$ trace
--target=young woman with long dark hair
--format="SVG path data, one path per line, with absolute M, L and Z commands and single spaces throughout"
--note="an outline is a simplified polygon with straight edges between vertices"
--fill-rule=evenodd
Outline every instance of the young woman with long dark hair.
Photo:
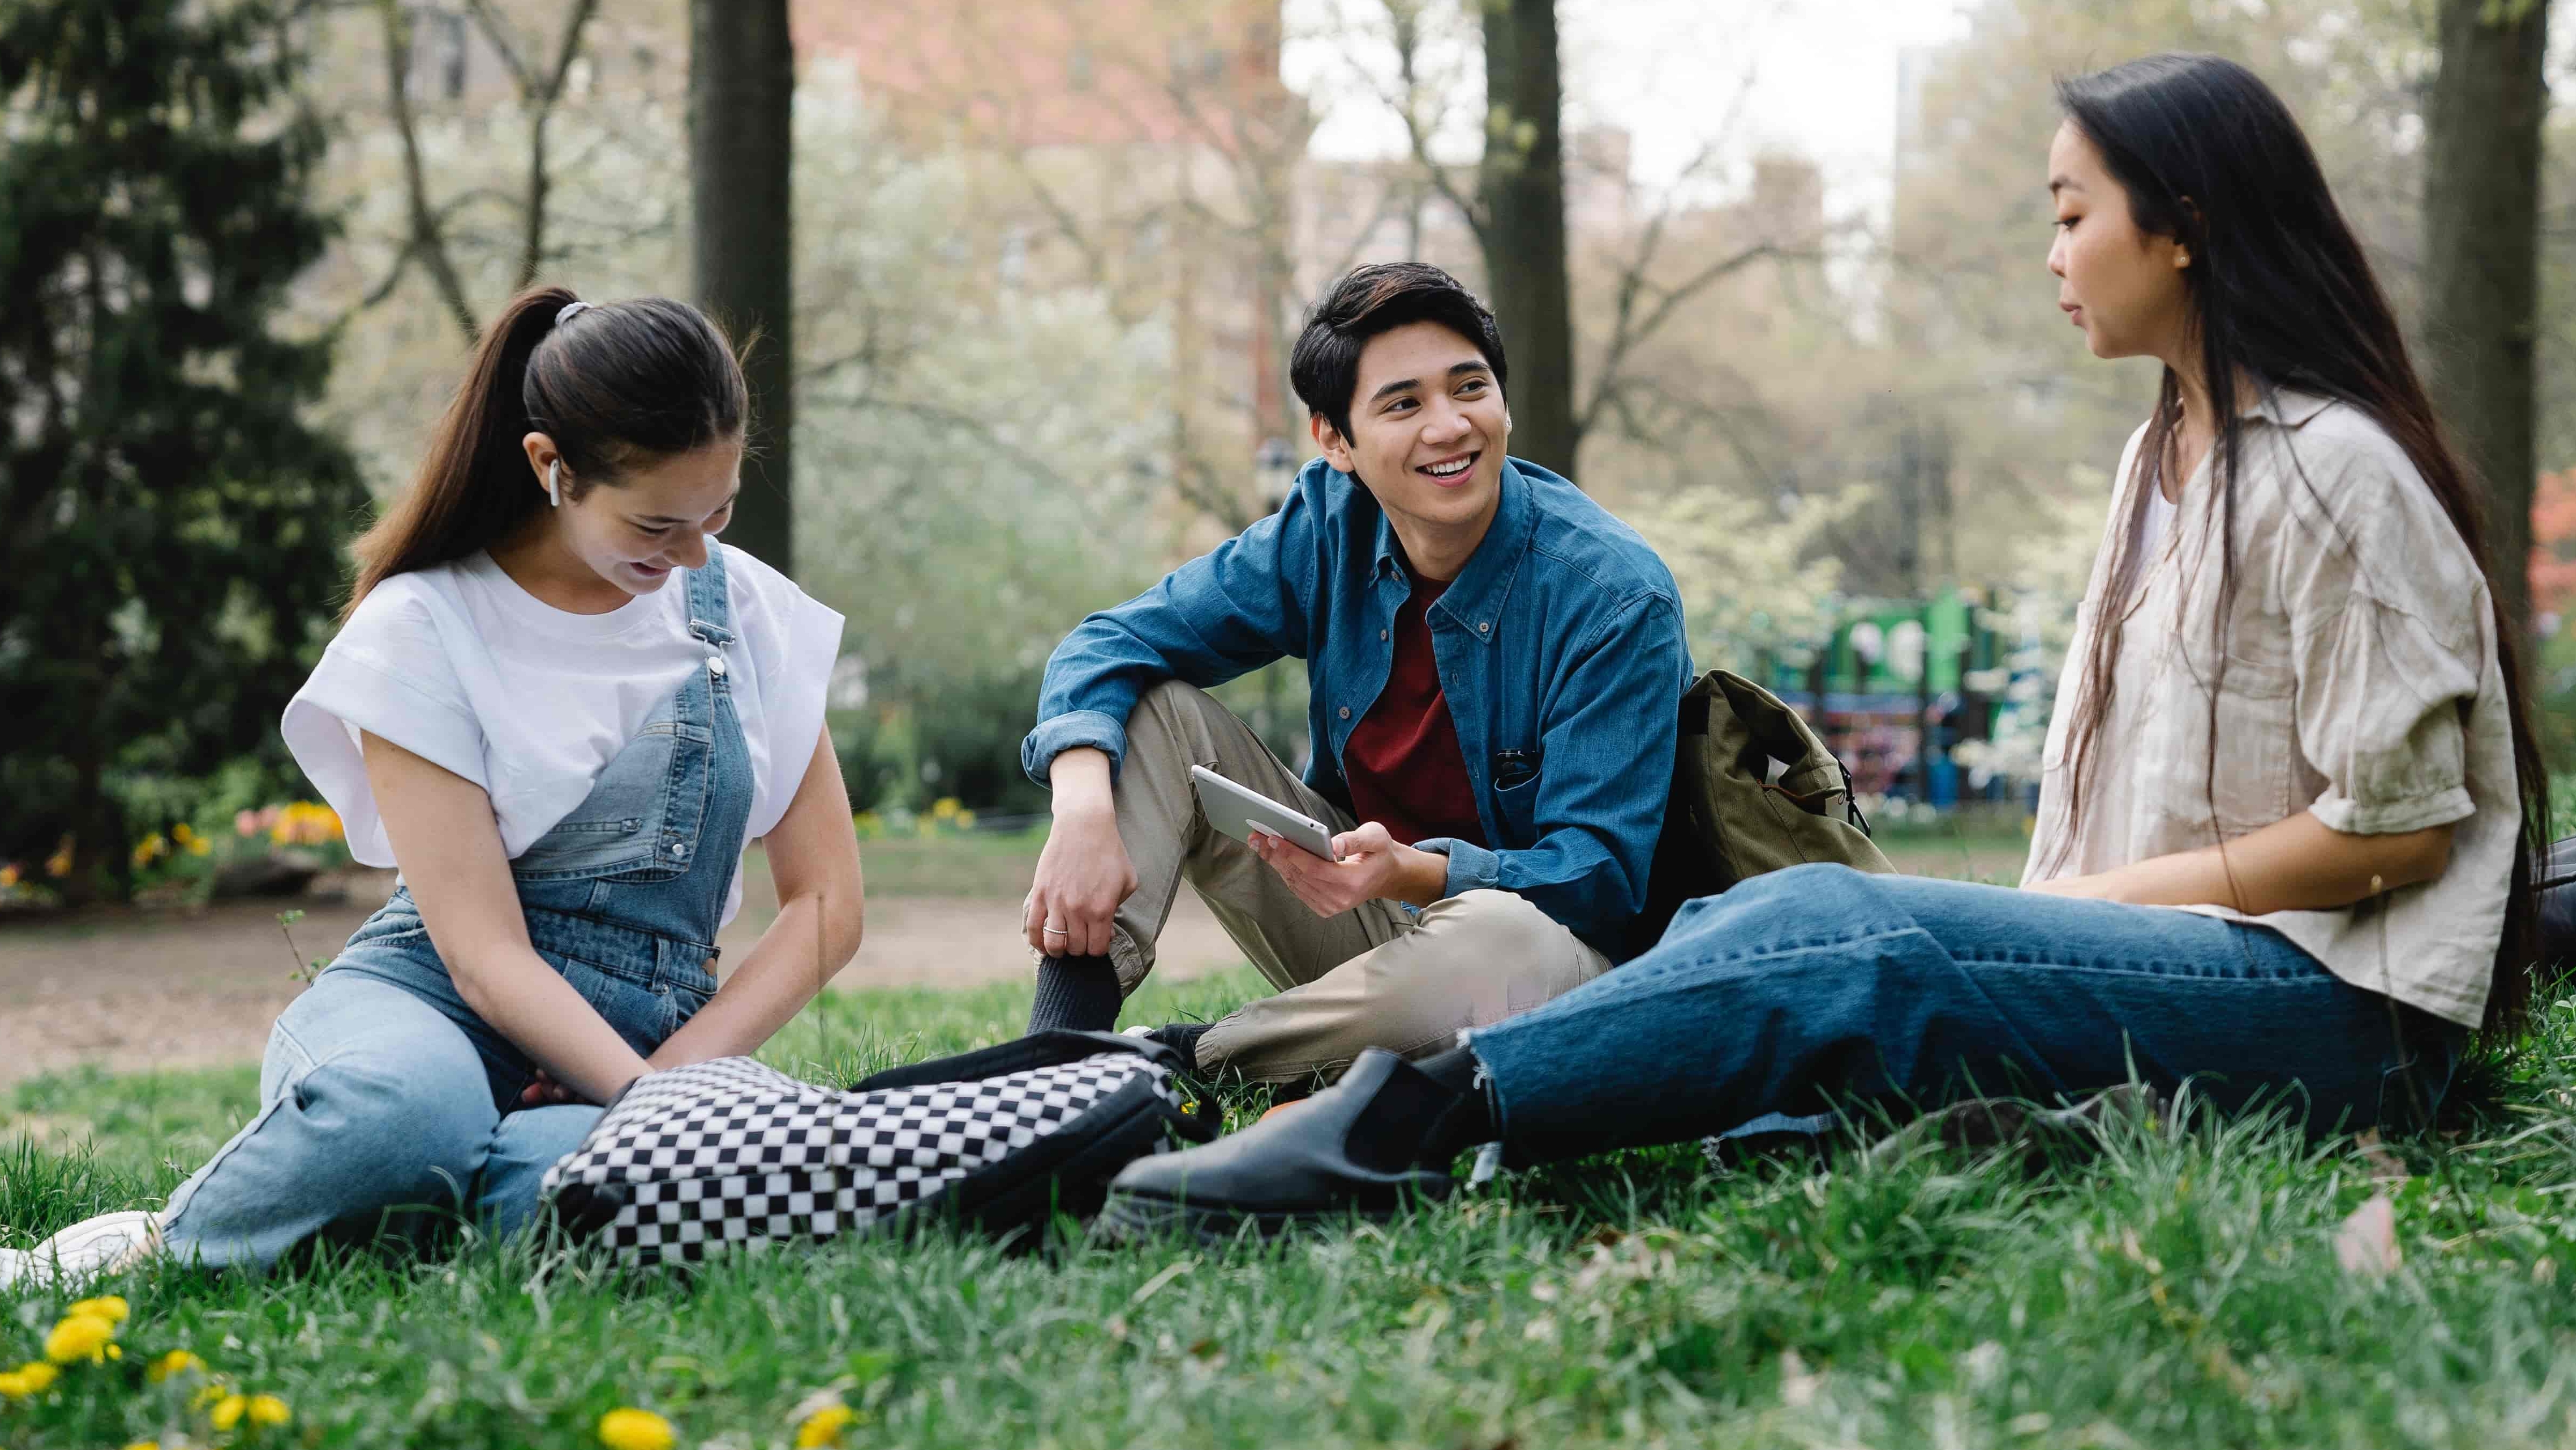
M 2420 388 L 2392 313 L 2294 118 L 2254 74 L 2214 56 L 2159 56 L 2067 81 L 2046 179 L 2056 206 L 2058 300 L 2098 357 L 2156 357 L 2166 365 L 2154 412 L 2131 442 L 2052 724 L 2035 839 L 2021 890 L 1800 866 L 1688 904 L 1648 955 L 1419 1065 L 1372 1053 L 1308 1106 L 1209 1147 L 1133 1165 L 1119 1181 L 1116 1222 L 1220 1229 L 1320 1212 L 1387 1210 L 1408 1190 L 1444 1191 L 1451 1153 L 1496 1138 L 1521 1162 L 1685 1139 L 1772 1112 L 1810 1113 L 1874 1101 L 1936 1102 L 1980 1087 L 2064 1098 L 2140 1079 L 2233 1108 L 2264 1094 L 2320 1130 L 2422 1121 L 2477 1027 L 2510 1030 L 2532 993 L 2531 874 L 2548 811 L 2523 700 L 2515 632 L 2496 612 L 2477 498 Z
M 821 714 L 841 621 L 773 569 L 715 541 L 737 497 L 749 399 L 736 358 L 719 330 L 687 304 L 651 297 L 594 306 L 551 287 L 517 297 L 491 326 L 414 482 L 355 547 L 360 567 L 343 625 L 281 727 L 298 763 L 339 813 L 358 862 L 401 869 L 396 890 L 273 1028 L 255 1117 L 155 1212 L 112 1213 L 65 1230 L 34 1251 L 0 1255 L 0 1283 L 24 1274 L 98 1273 L 153 1250 L 218 1266 L 264 1267 L 306 1240 L 417 1232 L 462 1217 L 500 1234 L 529 1220 L 543 1170 L 578 1144 L 604 1103 L 642 1072 L 753 1050 L 805 1005 L 859 945 L 863 887 L 845 792 Z M 764 837 L 781 912 L 718 990 L 714 938 L 739 905 L 743 846 Z

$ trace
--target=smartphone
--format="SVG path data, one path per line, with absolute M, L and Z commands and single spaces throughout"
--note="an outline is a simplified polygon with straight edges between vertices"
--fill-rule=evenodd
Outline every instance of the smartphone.
M 1248 842 L 1255 831 L 1284 840 L 1326 861 L 1339 861 L 1332 844 L 1333 833 L 1328 827 L 1296 810 L 1202 767 L 1193 764 L 1190 772 L 1204 813 L 1211 824 L 1225 835 Z

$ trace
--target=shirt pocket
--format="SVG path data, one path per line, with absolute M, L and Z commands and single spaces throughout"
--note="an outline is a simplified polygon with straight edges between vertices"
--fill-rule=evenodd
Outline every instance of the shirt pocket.
M 2255 625 L 2236 628 L 2222 654 L 2215 641 L 2181 633 L 2166 640 L 2145 738 L 2146 803 L 2201 844 L 2218 837 L 2232 838 L 2283 820 L 2299 807 L 2291 799 L 2296 742 L 2295 681 L 2285 629 Z
M 612 877 L 621 881 L 662 882 L 686 873 L 696 849 L 711 767 L 712 733 L 703 726 L 663 718 L 647 725 L 603 768 L 586 798 L 512 861 L 513 875 L 523 882 L 550 882 Z
M 1539 794 L 1544 777 L 1543 769 L 1509 786 L 1496 786 L 1491 790 L 1495 819 L 1501 830 L 1501 839 L 1492 843 L 1496 850 L 1529 849 L 1537 840 L 1536 817 Z

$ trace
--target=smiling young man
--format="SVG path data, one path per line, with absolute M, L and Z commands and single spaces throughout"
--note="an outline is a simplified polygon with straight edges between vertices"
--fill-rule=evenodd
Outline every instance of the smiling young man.
M 1051 657 L 1023 764 L 1054 792 L 1054 821 L 1022 923 L 1041 960 L 1032 1027 L 1108 1028 L 1154 961 L 1155 938 L 1186 880 L 1278 991 L 1209 1026 L 1159 1029 L 1203 1068 L 1289 1084 L 1335 1073 L 1368 1046 L 1417 1055 L 1583 984 L 1624 956 L 1646 889 L 1675 749 L 1678 699 L 1692 676 L 1675 584 L 1646 543 L 1560 476 L 1508 457 L 1505 351 L 1491 312 L 1444 271 L 1412 262 L 1355 269 L 1316 307 L 1295 347 L 1291 376 L 1323 456 L 1305 467 L 1281 509 L 1129 602 L 1083 620 Z M 1312 762 L 1302 780 L 1204 690 L 1286 656 L 1308 661 Z M 1265 836 L 1249 847 L 1211 828 L 1188 775 L 1199 764 L 1333 826 L 1338 864 Z

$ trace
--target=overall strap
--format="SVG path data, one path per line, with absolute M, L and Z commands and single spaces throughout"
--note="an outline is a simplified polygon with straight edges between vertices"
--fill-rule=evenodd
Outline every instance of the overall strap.
M 709 539 L 707 563 L 701 568 L 684 571 L 690 633 L 712 646 L 721 648 L 733 642 L 729 596 L 723 548 L 719 542 Z

